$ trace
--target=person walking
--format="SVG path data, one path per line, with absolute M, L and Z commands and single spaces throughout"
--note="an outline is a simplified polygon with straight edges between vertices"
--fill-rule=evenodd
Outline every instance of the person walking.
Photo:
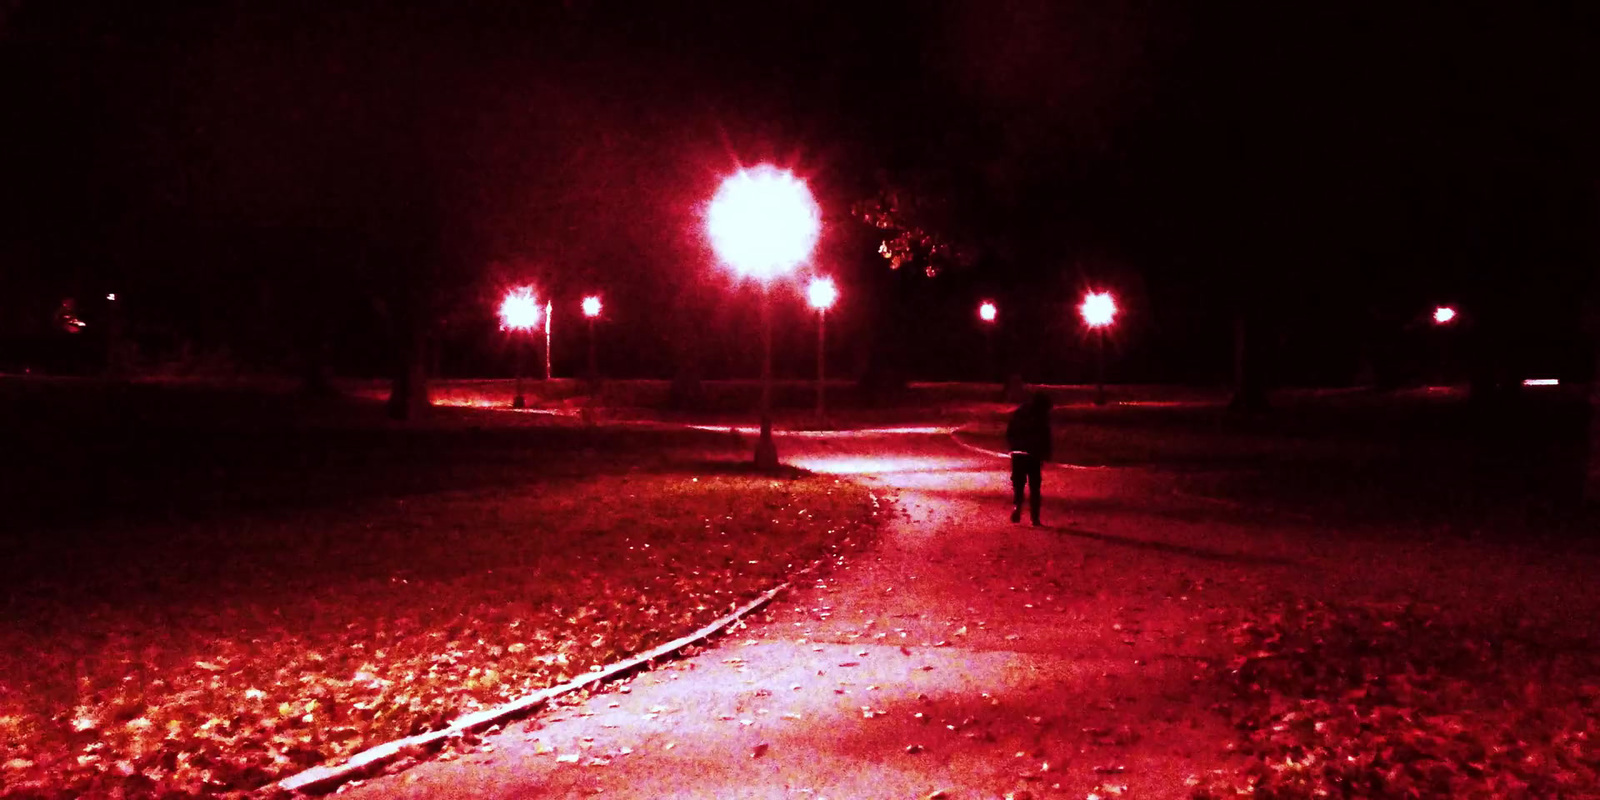
M 1030 518 L 1033 525 L 1041 525 L 1042 487 L 1042 463 L 1052 458 L 1052 440 L 1050 424 L 1051 400 L 1046 392 L 1036 392 L 1031 398 L 1012 412 L 1007 428 L 1006 438 L 1011 458 L 1011 475 L 1014 503 L 1011 522 L 1021 522 L 1025 488 L 1029 490 L 1028 494 Z

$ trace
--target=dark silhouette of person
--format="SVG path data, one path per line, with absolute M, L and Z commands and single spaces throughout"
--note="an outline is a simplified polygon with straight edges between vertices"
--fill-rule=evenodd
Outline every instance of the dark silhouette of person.
M 1012 412 L 1007 428 L 1006 437 L 1011 459 L 1011 477 L 1013 490 L 1014 506 L 1011 516 L 1012 522 L 1020 522 L 1025 488 L 1029 489 L 1029 508 L 1032 525 L 1041 525 L 1040 515 L 1042 502 L 1042 463 L 1052 458 L 1052 441 L 1050 425 L 1051 399 L 1045 392 L 1036 392 L 1031 398 Z

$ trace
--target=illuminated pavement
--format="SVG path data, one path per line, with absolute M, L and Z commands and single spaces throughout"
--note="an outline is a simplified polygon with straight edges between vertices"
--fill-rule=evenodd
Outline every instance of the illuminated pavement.
M 426 763 L 348 791 L 359 798 L 736 797 L 923 798 L 940 789 L 949 797 L 1083 797 L 1100 787 L 1128 787 L 1126 797 L 1187 798 L 1189 775 L 1225 766 L 1223 746 L 1229 740 L 1206 684 L 1196 679 L 1198 661 L 1226 653 L 1216 616 L 1276 587 L 1337 596 L 1408 593 L 1426 572 L 1446 596 L 1457 590 L 1493 604 L 1494 587 L 1437 579 L 1484 563 L 1480 552 L 1406 559 L 1403 547 L 1341 542 L 1292 521 L 1255 519 L 1243 510 L 1174 496 L 1155 475 L 1125 470 L 1049 470 L 1044 529 L 1010 524 L 1006 462 L 956 444 L 946 434 L 918 433 L 782 438 L 780 451 L 791 465 L 868 481 L 898 500 L 879 546 L 828 577 L 787 594 L 740 629 L 698 655 L 670 663 L 572 707 L 551 709 L 485 739 L 493 749 Z M 1550 565 L 1515 566 L 1501 557 L 1503 592 L 1521 591 Z

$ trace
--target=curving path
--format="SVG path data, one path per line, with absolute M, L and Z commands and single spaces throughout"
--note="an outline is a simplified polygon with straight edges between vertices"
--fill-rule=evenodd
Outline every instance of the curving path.
M 1282 592 L 1372 597 L 1410 596 L 1422 580 L 1444 598 L 1527 585 L 1526 568 L 1547 576 L 1553 565 L 1507 563 L 1500 577 L 1457 585 L 1438 576 L 1470 572 L 1483 555 L 1468 550 L 1409 562 L 1402 544 L 1378 547 L 1370 538 L 1343 539 L 1301 521 L 1256 518 L 1249 510 L 1174 495 L 1157 474 L 1128 470 L 1047 470 L 1046 528 L 1010 524 L 1006 463 L 930 430 L 878 435 L 784 437 L 780 449 L 788 464 L 868 482 L 897 500 L 879 546 L 823 579 L 785 594 L 741 629 L 696 655 L 667 664 L 573 706 L 551 709 L 485 739 L 488 747 L 453 761 L 435 760 L 347 791 L 361 798 L 483 797 L 766 798 L 1084 797 L 1091 791 L 1145 798 L 1187 798 L 1189 775 L 1226 766 L 1227 732 L 1199 664 L 1229 654 L 1226 625 L 1261 595 Z

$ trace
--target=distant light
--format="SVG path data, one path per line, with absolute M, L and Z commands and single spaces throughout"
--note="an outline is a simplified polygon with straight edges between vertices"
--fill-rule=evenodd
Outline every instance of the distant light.
M 587 296 L 582 301 L 582 309 L 584 316 L 591 318 L 597 317 L 601 314 L 602 304 L 599 296 Z
M 994 322 L 997 316 L 997 308 L 991 301 L 985 301 L 980 304 L 978 311 L 979 317 L 983 322 Z
M 829 309 L 835 302 L 838 296 L 838 291 L 833 279 L 826 277 L 818 277 L 811 281 L 808 288 L 808 300 L 811 307 L 820 311 Z
M 531 287 L 519 287 L 508 292 L 501 305 L 499 312 L 502 330 L 527 331 L 540 325 L 542 310 Z
M 718 257 L 740 274 L 764 281 L 791 270 L 809 257 L 820 234 L 821 222 L 820 210 L 807 184 L 789 171 L 766 165 L 742 170 L 724 180 L 714 196 L 707 211 L 707 230 Z
M 109 301 L 116 301 L 117 298 L 115 293 L 108 293 L 105 298 Z
M 1456 318 L 1457 313 L 1453 308 L 1446 306 L 1437 307 L 1434 313 L 1433 318 L 1436 324 L 1445 324 L 1449 323 Z
M 1521 384 L 1526 387 L 1551 386 L 1558 386 L 1560 382 L 1559 379 L 1550 378 L 1548 379 L 1525 379 Z
M 1088 326 L 1097 328 L 1107 326 L 1111 324 L 1118 310 L 1112 295 L 1108 292 L 1092 292 L 1087 294 L 1079 309 L 1083 319 Z

